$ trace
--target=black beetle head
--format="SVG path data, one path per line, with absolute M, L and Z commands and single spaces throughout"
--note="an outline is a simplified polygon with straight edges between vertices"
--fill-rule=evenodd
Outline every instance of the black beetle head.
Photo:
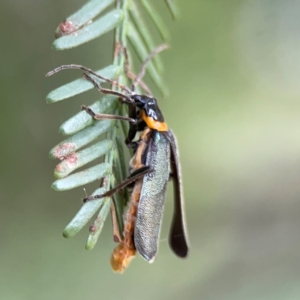
M 153 118 L 153 119 L 158 121 L 163 122 L 164 120 L 163 116 L 157 104 L 157 102 L 155 98 L 153 98 L 143 95 L 134 95 L 130 97 L 135 101 L 136 106 L 140 108 L 142 110 L 144 110 L 147 116 Z

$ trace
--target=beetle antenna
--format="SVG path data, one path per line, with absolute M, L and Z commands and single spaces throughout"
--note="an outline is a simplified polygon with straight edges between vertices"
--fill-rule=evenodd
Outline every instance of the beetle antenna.
M 85 72 L 83 75 L 83 78 L 91 82 L 95 87 L 100 92 L 104 94 L 109 94 L 117 96 L 121 98 L 123 103 L 131 103 L 133 102 L 131 98 L 128 96 L 124 94 L 117 91 L 116 91 L 109 89 L 102 88 L 99 82 L 98 82 L 93 78 L 87 74 Z
M 130 65 L 128 52 L 126 46 L 125 48 L 124 46 L 123 51 L 125 57 L 125 61 L 124 63 L 126 75 L 128 76 L 128 78 L 132 80 L 133 83 L 135 81 L 137 76 L 131 71 Z M 147 95 L 151 97 L 152 94 L 148 86 L 141 80 L 140 80 L 138 84 L 140 85 L 143 90 L 147 93 Z M 134 92 L 134 89 L 131 91 Z
M 130 94 L 131 92 L 131 90 L 127 87 L 118 83 L 117 81 L 111 80 L 102 76 L 98 74 L 92 70 L 88 68 L 81 65 L 71 64 L 69 65 L 63 65 L 51 71 L 46 74 L 46 77 L 52 76 L 54 74 L 66 69 L 79 69 L 89 73 L 98 78 L 115 86 L 116 86 Z
M 169 48 L 169 45 L 167 44 L 162 44 L 152 51 L 144 61 L 142 65 L 141 71 L 140 72 L 136 77 L 132 85 L 132 89 L 134 92 L 135 87 L 140 83 L 145 74 L 147 65 L 150 61 L 152 58 L 152 57 L 161 52 Z

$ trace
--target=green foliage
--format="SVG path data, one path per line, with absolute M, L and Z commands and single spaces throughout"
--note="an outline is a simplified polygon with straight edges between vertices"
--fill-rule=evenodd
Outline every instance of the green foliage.
M 50 151 L 50 157 L 62 160 L 55 168 L 54 174 L 57 180 L 52 184 L 52 188 L 58 191 L 66 190 L 85 185 L 96 180 L 102 180 L 102 187 L 96 190 L 93 195 L 104 193 L 127 176 L 127 164 L 124 158 L 122 140 L 127 131 L 127 123 L 113 120 L 94 121 L 85 111 L 81 111 L 61 125 L 60 133 L 69 136 Z M 121 45 L 127 49 L 129 58 L 133 55 L 130 50 L 128 42 L 141 62 L 156 46 L 143 16 L 147 13 L 165 42 L 169 40 L 169 33 L 162 19 L 149 0 L 89 0 L 87 4 L 60 24 L 55 32 L 57 37 L 52 46 L 56 50 L 66 50 L 80 45 L 101 36 L 105 33 L 114 30 L 115 50 Z M 90 233 L 85 249 L 92 249 L 96 243 L 111 206 L 111 198 L 103 198 L 85 203 L 63 232 L 63 237 L 72 237 L 86 225 L 99 209 L 98 215 L 90 229 Z M 77 79 L 58 88 L 49 93 L 47 97 L 47 103 L 54 103 L 77 95 L 93 88 L 92 84 L 84 79 Z M 123 54 L 116 51 L 113 64 L 96 72 L 104 77 L 111 79 L 118 79 L 120 83 L 126 84 L 124 65 L 125 59 Z M 89 106 L 97 113 L 107 113 L 119 115 L 124 112 L 116 96 L 107 95 Z M 148 65 L 147 72 L 158 89 L 164 94 L 165 88 L 161 74 L 163 67 L 160 57 L 156 56 Z M 122 232 L 122 221 L 123 209 L 128 199 L 127 193 L 124 191 L 113 196 L 120 232 Z M 70 175 L 69 174 L 100 157 L 103 157 L 103 162 L 97 165 Z M 92 22 L 102 11 L 114 3 L 116 5 L 109 12 Z M 169 0 L 166 3 L 173 17 L 177 14 L 174 4 Z M 89 144 L 104 134 L 104 139 L 92 145 Z M 79 150 L 87 145 L 85 149 Z

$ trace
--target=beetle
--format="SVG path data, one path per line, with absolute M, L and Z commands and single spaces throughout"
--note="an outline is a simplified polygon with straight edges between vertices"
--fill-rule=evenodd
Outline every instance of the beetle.
M 105 197 L 111 196 L 116 192 L 125 187 L 133 185 L 131 196 L 124 222 L 124 238 L 114 250 L 111 259 L 111 265 L 115 271 L 122 272 L 128 265 L 137 250 L 144 259 L 150 263 L 154 261 L 158 253 L 159 239 L 161 229 L 167 186 L 169 179 L 173 179 L 174 191 L 174 210 L 169 239 L 170 247 L 176 255 L 182 258 L 186 257 L 188 253 L 188 246 L 184 212 L 180 167 L 177 143 L 173 132 L 169 130 L 156 100 L 150 93 L 148 88 L 142 81 L 147 64 L 154 55 L 165 49 L 167 45 L 162 45 L 152 52 L 143 63 L 141 72 L 136 76 L 130 72 L 133 83 L 131 89 L 116 82 L 102 77 L 89 69 L 78 65 L 64 65 L 48 73 L 49 76 L 63 69 L 72 68 L 81 69 L 86 72 L 83 76 L 92 83 L 101 93 L 117 95 L 120 101 L 128 105 L 128 117 L 94 113 L 92 109 L 84 105 L 81 107 L 96 120 L 105 118 L 129 121 L 130 127 L 125 143 L 128 147 L 133 149 L 134 154 L 129 163 L 129 177 L 114 188 L 101 195 L 85 197 L 84 202 Z M 98 82 L 91 75 L 92 75 L 121 88 L 125 93 L 102 88 Z M 147 91 L 148 95 L 136 94 L 135 87 L 139 84 Z

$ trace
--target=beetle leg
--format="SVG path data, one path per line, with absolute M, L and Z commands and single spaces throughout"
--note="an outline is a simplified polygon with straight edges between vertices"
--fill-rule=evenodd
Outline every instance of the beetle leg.
M 98 195 L 90 196 L 83 199 L 84 203 L 85 202 L 98 199 L 105 197 L 109 197 L 113 195 L 113 194 L 127 186 L 138 179 L 151 172 L 152 170 L 149 168 L 151 167 L 143 167 L 135 171 L 126 179 L 121 183 L 114 188 L 102 194 Z
M 84 110 L 96 120 L 108 119 L 121 120 L 128 121 L 133 124 L 135 124 L 138 122 L 135 119 L 122 116 L 116 115 L 106 114 L 102 114 L 96 113 L 89 107 L 85 105 L 83 105 L 82 104 L 81 109 Z

